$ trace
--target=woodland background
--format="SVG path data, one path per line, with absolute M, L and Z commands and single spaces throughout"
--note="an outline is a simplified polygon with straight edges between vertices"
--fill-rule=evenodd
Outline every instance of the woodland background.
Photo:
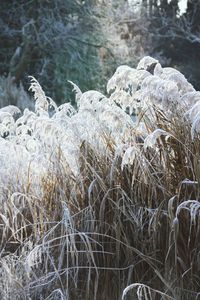
M 187 10 L 181 14 L 179 8 L 180 1 L 176 0 L 167 1 L 147 0 L 137 1 L 115 0 L 84 0 L 34 0 L 28 1 L 2 0 L 0 14 L 0 39 L 1 43 L 0 52 L 0 106 L 4 106 L 9 103 L 24 106 L 19 100 L 20 92 L 24 94 L 23 87 L 26 91 L 29 85 L 28 74 L 36 77 L 46 92 L 58 103 L 69 101 L 73 102 L 71 87 L 66 80 L 73 80 L 83 91 L 95 89 L 105 92 L 105 82 L 109 79 L 118 65 L 127 64 L 134 67 L 140 58 L 145 55 L 149 55 L 159 59 L 163 66 L 171 66 L 179 69 L 194 86 L 198 91 L 200 87 L 199 79 L 200 71 L 200 4 L 198 0 L 187 0 Z M 19 86 L 21 81 L 23 85 Z

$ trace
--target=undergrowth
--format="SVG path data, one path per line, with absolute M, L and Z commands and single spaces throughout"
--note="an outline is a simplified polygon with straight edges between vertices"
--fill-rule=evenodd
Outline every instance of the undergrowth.
M 0 299 L 85 299 L 89 300 L 118 299 L 161 299 L 165 300 L 200 299 L 200 206 L 199 202 L 200 164 L 200 147 L 198 115 L 200 96 L 180 73 L 170 68 L 162 69 L 158 62 L 148 57 L 139 62 L 137 71 L 126 66 L 119 67 L 107 86 L 111 93 L 109 98 L 93 90 L 82 94 L 78 87 L 74 85 L 77 103 L 77 111 L 67 103 L 59 107 L 50 98 L 46 97 L 38 82 L 32 77 L 31 89 L 35 97 L 35 113 L 26 110 L 16 121 L 12 115 L 13 107 L 0 111 L 1 127 L 0 152 L 1 166 L 1 210 Z M 150 65 L 154 67 L 152 74 L 148 70 Z

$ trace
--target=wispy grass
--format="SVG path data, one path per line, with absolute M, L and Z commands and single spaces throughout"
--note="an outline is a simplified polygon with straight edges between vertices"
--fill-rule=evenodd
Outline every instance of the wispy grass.
M 145 105 L 138 109 L 136 122 L 109 98 L 102 97 L 100 93 L 89 92 L 85 95 L 80 92 L 79 111 L 70 115 L 71 107 L 56 107 L 51 117 L 43 104 L 49 99 L 37 97 L 37 105 L 40 109 L 23 124 L 23 115 L 19 126 L 29 126 L 32 130 L 28 146 L 25 144 L 27 133 L 19 143 L 14 130 L 5 140 L 1 138 L 1 151 L 9 143 L 15 144 L 15 167 L 22 172 L 22 176 L 18 173 L 6 177 L 6 186 L 2 189 L 1 228 L 1 260 L 0 293 L 1 299 L 126 299 L 177 299 L 198 299 L 200 287 L 200 267 L 199 263 L 200 243 L 200 207 L 199 200 L 200 164 L 199 157 L 200 142 L 197 130 L 194 138 L 191 131 L 191 121 L 183 116 L 188 107 L 183 110 L 175 110 L 170 107 L 166 110 L 152 102 L 148 109 Z M 29 164 L 25 163 L 19 154 L 19 144 L 26 148 Z M 127 97 L 129 92 L 122 89 L 115 92 Z M 141 94 L 146 87 L 139 83 Z

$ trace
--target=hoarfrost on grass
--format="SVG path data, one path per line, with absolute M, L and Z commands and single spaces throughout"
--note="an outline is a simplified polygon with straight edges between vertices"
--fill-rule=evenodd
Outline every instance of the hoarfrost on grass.
M 170 119 L 175 110 L 180 109 L 183 116 L 191 125 L 191 132 L 192 138 L 197 138 L 200 131 L 200 93 L 196 91 L 180 72 L 172 68 L 162 68 L 158 61 L 150 57 L 145 57 L 139 63 L 136 69 L 126 66 L 119 66 L 107 85 L 107 90 L 110 95 L 106 96 L 96 91 L 81 92 L 78 86 L 71 82 L 76 96 L 77 110 L 68 103 L 57 106 L 53 100 L 46 96 L 42 88 L 36 79 L 32 76 L 30 90 L 34 93 L 35 105 L 35 113 L 27 108 L 22 112 L 15 106 L 10 106 L 0 109 L 0 160 L 1 166 L 0 179 L 1 185 L 10 182 L 17 181 L 19 185 L 25 182 L 28 174 L 32 181 L 40 182 L 41 177 L 47 172 L 51 164 L 56 162 L 59 151 L 75 177 L 79 172 L 79 162 L 80 148 L 83 142 L 87 142 L 101 153 L 108 151 L 107 140 L 111 139 L 115 146 L 116 153 L 120 148 L 125 150 L 121 152 L 123 170 L 124 165 L 133 163 L 137 150 L 135 140 L 139 139 L 144 145 L 144 149 L 155 146 L 159 138 L 170 136 L 163 129 L 155 128 L 150 133 L 146 127 L 147 122 L 156 123 L 156 118 L 154 112 L 155 108 L 165 112 Z M 130 138 L 131 132 L 135 132 L 135 139 Z
M 35 112 L 27 108 L 22 112 L 16 107 L 10 106 L 0 109 L 0 200 L 3 208 L 0 214 L 4 228 L 11 230 L 14 238 L 24 244 L 19 259 L 9 254 L 9 262 L 6 256 L 2 258 L 1 273 L 7 279 L 9 288 L 17 277 L 17 269 L 22 269 L 21 276 L 31 278 L 31 282 L 27 280 L 29 287 L 35 289 L 46 282 L 50 283 L 52 274 L 58 272 L 48 272 L 33 280 L 34 271 L 40 269 L 41 262 L 45 260 L 46 255 L 53 265 L 55 260 L 51 253 L 52 244 L 62 246 L 62 252 L 66 251 L 65 245 L 67 245 L 67 259 L 71 255 L 77 275 L 79 266 L 79 251 L 87 255 L 86 269 L 96 268 L 93 249 L 89 240 L 99 243 L 87 233 L 100 234 L 93 229 L 98 228 L 95 212 L 90 202 L 94 194 L 95 201 L 100 201 L 100 218 L 106 201 L 112 199 L 107 194 L 116 190 L 119 197 L 112 201 L 112 207 L 117 207 L 114 223 L 108 224 L 111 230 L 121 224 L 121 212 L 125 213 L 127 204 L 129 213 L 123 219 L 127 225 L 130 219 L 131 229 L 134 223 L 150 234 L 151 228 L 157 234 L 156 220 L 161 220 L 157 214 L 161 212 L 163 206 L 153 208 L 159 203 L 161 195 L 169 195 L 161 181 L 171 176 L 172 180 L 180 175 L 173 176 L 176 171 L 176 149 L 173 149 L 173 144 L 180 146 L 173 129 L 174 115 L 177 119 L 175 111 L 179 110 L 180 123 L 190 127 L 190 138 L 199 139 L 200 127 L 200 93 L 194 90 L 181 73 L 171 68 L 162 68 L 158 61 L 146 56 L 135 69 L 125 66 L 119 67 L 107 85 L 109 96 L 93 90 L 82 93 L 78 86 L 71 82 L 76 95 L 77 109 L 67 103 L 57 106 L 51 98 L 47 97 L 36 79 L 31 77 L 31 89 L 35 98 Z M 195 200 L 186 200 L 175 207 L 176 195 L 168 201 L 168 214 L 172 228 L 176 234 L 180 228 L 181 212 L 188 213 L 190 231 L 196 226 L 200 211 L 199 202 Z M 123 293 L 123 300 L 131 290 L 135 288 L 138 299 L 148 298 L 155 294 L 167 299 L 172 299 L 170 296 L 143 284 L 135 283 L 128 286 Z M 36 227 L 36 245 L 24 238 L 27 224 Z M 92 228 L 86 225 L 84 232 L 79 232 L 75 219 L 86 212 L 87 224 L 93 223 Z M 108 182 L 115 185 L 106 187 L 104 183 L 104 172 L 100 169 L 95 169 L 96 165 L 107 169 L 107 158 L 109 175 Z M 58 209 L 59 221 L 49 227 L 53 211 L 48 212 L 49 205 L 51 210 Z M 149 203 L 137 203 L 137 192 L 149 200 L 155 202 L 148 207 Z M 190 166 L 191 148 L 183 146 L 189 154 L 184 161 L 184 173 L 186 164 Z M 25 210 L 29 211 L 31 206 L 33 222 L 23 215 Z M 75 234 L 84 246 L 76 248 Z M 52 297 L 58 293 L 62 297 L 59 289 L 55 289 L 48 297 Z M 123 182 L 128 182 L 128 194 L 123 189 Z M 61 236 L 53 237 L 59 225 Z M 136 250 L 137 254 L 147 261 L 148 257 Z M 77 212 L 72 216 L 70 208 L 71 203 Z M 47 212 L 40 219 L 40 211 L 44 208 Z M 162 157 L 161 150 L 164 143 L 166 151 Z M 67 266 L 63 274 L 71 276 Z M 57 260 L 60 269 L 63 255 Z M 84 187 L 84 180 L 89 181 L 89 186 Z M 61 185 L 69 187 L 69 194 Z M 91 173 L 83 167 L 83 163 L 90 169 Z M 170 170 L 168 175 L 166 171 L 166 165 Z M 88 152 L 85 159 L 83 150 Z M 61 176 L 57 176 L 57 172 L 63 172 Z M 129 192 L 134 194 L 129 200 Z M 121 170 L 117 167 L 121 161 Z M 91 158 L 90 154 L 99 155 Z M 49 203 L 52 196 L 53 204 Z M 139 212 L 145 210 L 145 215 Z M 44 228 L 47 224 L 49 231 Z M 45 199 L 45 192 L 49 193 Z M 54 183 L 59 184 L 55 188 Z M 20 278 L 19 282 L 25 282 Z M 101 186 L 99 191 L 97 185 Z M 12 229 L 10 219 L 13 223 Z M 78 223 L 82 222 L 81 217 Z

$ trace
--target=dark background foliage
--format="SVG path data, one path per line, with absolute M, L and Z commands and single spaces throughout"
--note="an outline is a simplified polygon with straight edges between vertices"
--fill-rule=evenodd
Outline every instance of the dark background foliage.
M 105 82 L 113 72 L 117 65 L 128 63 L 133 66 L 135 61 L 143 55 L 151 55 L 162 59 L 162 64 L 176 67 L 185 74 L 189 81 L 198 89 L 200 88 L 199 78 L 200 74 L 200 4 L 198 0 L 188 0 L 186 12 L 180 16 L 179 11 L 178 0 L 173 0 L 169 3 L 165 0 L 160 1 L 152 0 L 142 0 L 139 10 L 135 10 L 124 0 L 111 1 L 85 0 L 32 0 L 28 1 L 20 0 L 2 0 L 0 6 L 0 39 L 1 43 L 0 52 L 0 74 L 6 76 L 11 75 L 17 85 L 22 81 L 26 91 L 29 84 L 27 76 L 32 75 L 37 78 L 48 95 L 55 99 L 58 103 L 73 100 L 71 87 L 66 80 L 71 80 L 78 84 L 83 91 L 90 89 L 98 89 L 105 92 Z M 119 35 L 118 45 L 112 41 L 111 27 L 116 29 L 115 35 Z M 117 50 L 121 42 L 121 48 L 126 46 L 128 50 L 125 58 Z M 126 31 L 122 25 L 127 24 Z M 139 35 L 139 40 L 134 38 Z
M 188 80 L 194 85 L 196 89 L 200 90 L 200 84 L 199 80 L 200 74 L 200 2 L 197 0 L 187 0 L 187 9 L 185 13 L 179 16 L 178 0 L 172 0 L 169 4 L 166 0 L 162 0 L 159 6 L 155 3 L 151 9 L 154 12 L 151 24 L 154 32 L 153 45 L 153 52 L 157 52 L 161 51 L 166 58 L 169 59 L 170 65 L 175 67 L 185 74 Z
M 31 74 L 35 76 L 40 82 L 49 95 L 56 99 L 58 102 L 65 101 L 71 89 L 67 83 L 68 79 L 72 80 L 85 89 L 98 88 L 98 84 L 101 80 L 101 67 L 97 51 L 101 46 L 103 37 L 100 33 L 98 22 L 98 15 L 94 11 L 96 4 L 94 0 L 78 1 L 67 1 L 63 0 L 51 1 L 46 0 L 20 1 L 11 0 L 1 2 L 1 17 L 0 21 L 1 29 L 0 37 L 1 41 L 0 58 L 0 73 L 8 75 L 9 72 L 17 84 L 22 80 L 25 85 L 27 85 L 27 76 Z

